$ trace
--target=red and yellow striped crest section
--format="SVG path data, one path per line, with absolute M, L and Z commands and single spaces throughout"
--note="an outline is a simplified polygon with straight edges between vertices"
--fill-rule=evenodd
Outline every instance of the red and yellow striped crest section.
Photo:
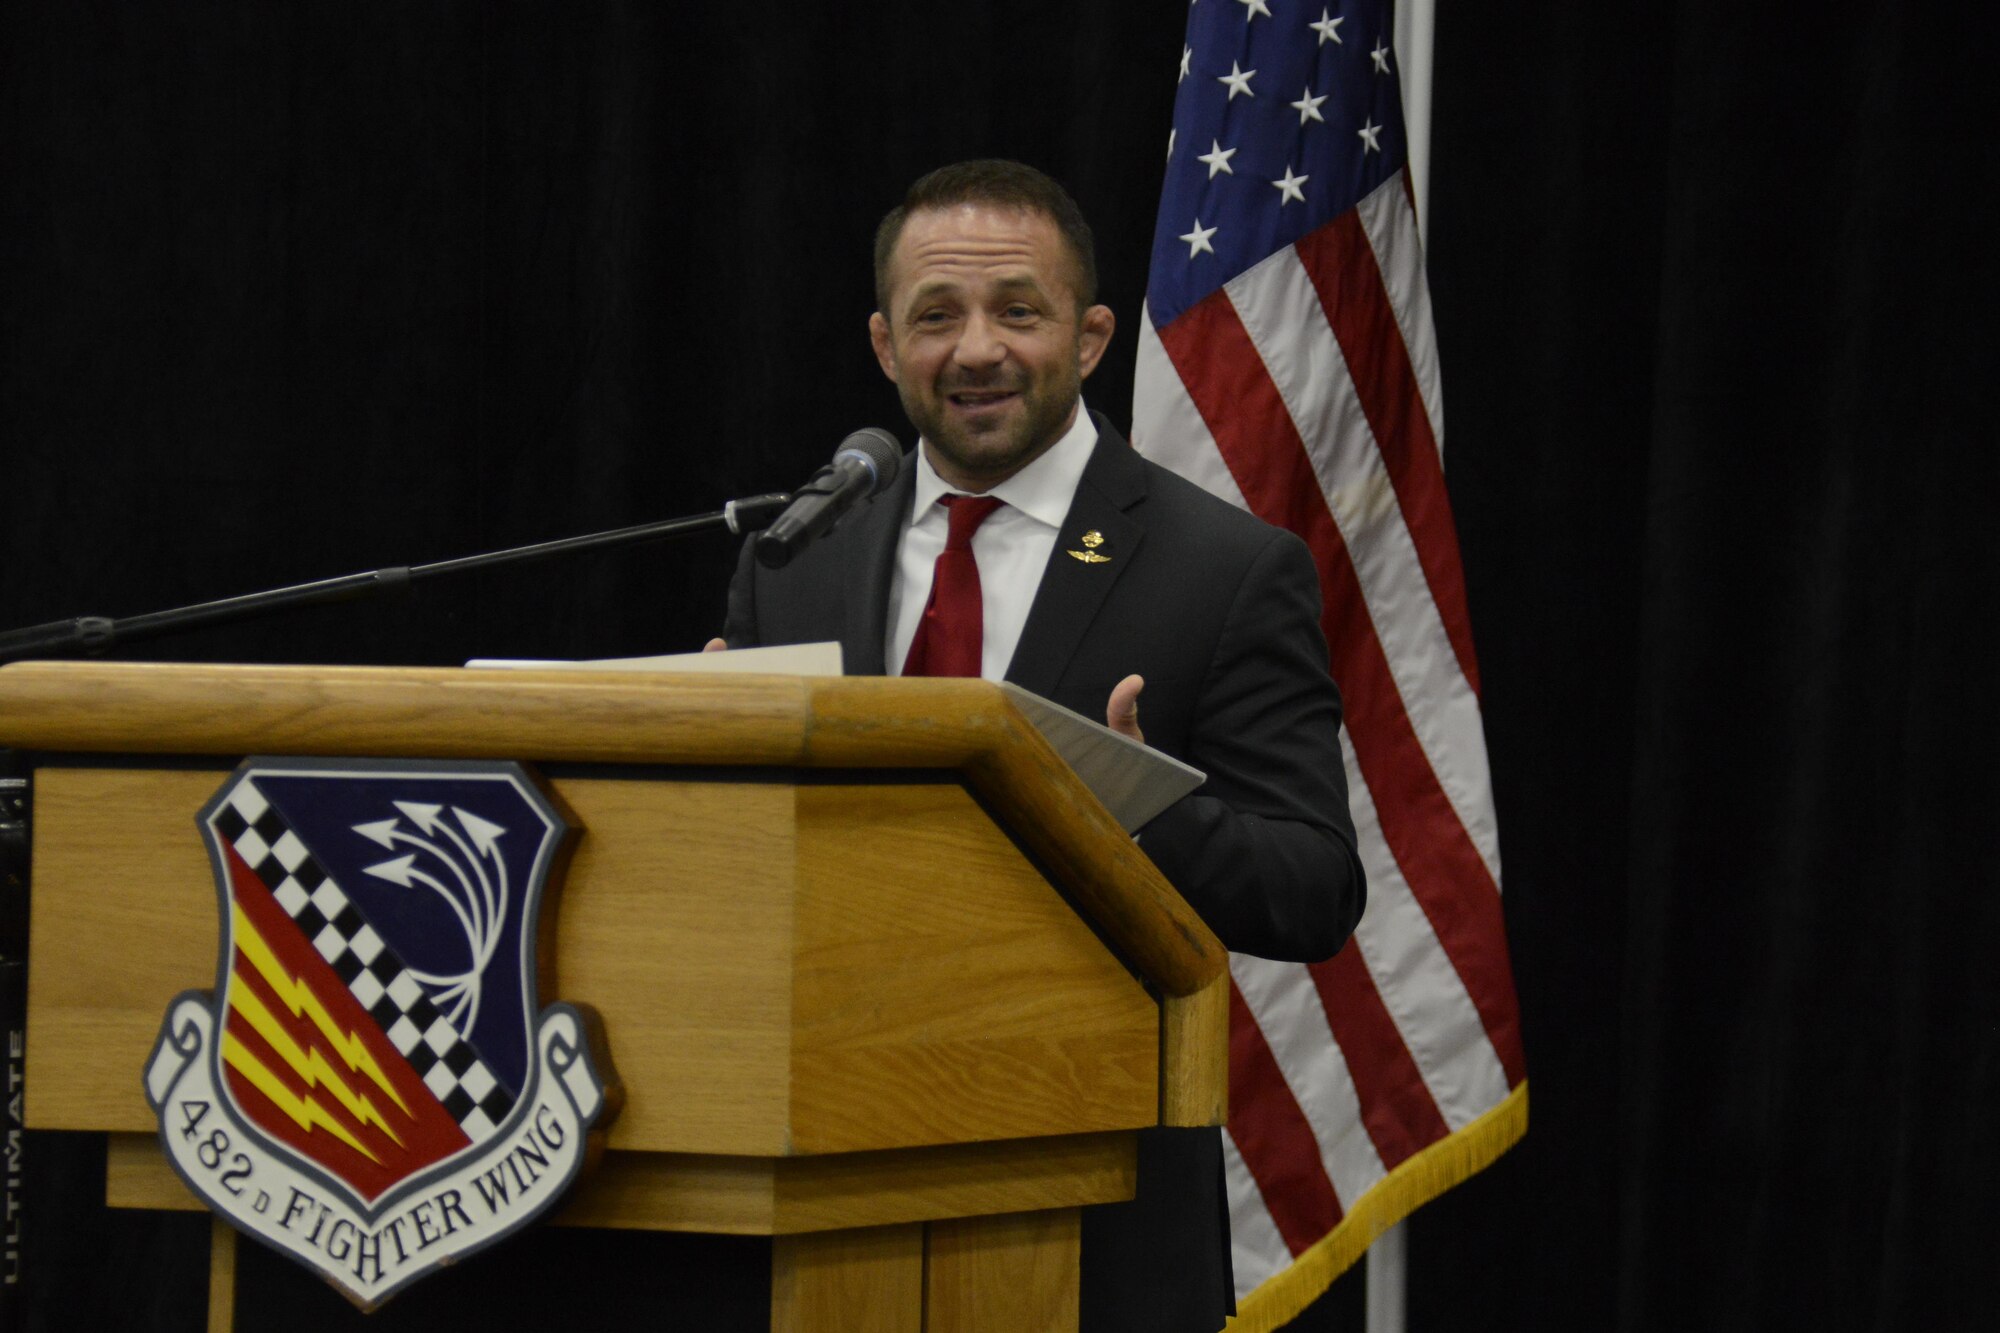
M 398 1183 L 470 1145 L 467 1136 L 235 850 L 226 847 L 232 890 L 232 956 L 221 1050 L 225 1086 L 248 1122 L 346 1183 L 363 1199 L 373 1200 Z

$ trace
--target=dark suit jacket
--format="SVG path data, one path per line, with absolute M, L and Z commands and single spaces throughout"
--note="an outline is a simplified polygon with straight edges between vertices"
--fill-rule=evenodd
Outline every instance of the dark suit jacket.
M 1007 679 L 1086 716 L 1101 719 L 1112 685 L 1131 672 L 1146 677 L 1138 716 L 1148 744 L 1207 771 L 1207 782 L 1140 830 L 1140 846 L 1232 951 L 1315 962 L 1337 951 L 1359 918 L 1364 896 L 1338 740 L 1340 700 L 1328 674 L 1316 571 L 1306 545 L 1142 458 L 1099 416 L 1098 438 L 1028 616 Z M 1215 1238 L 1221 1195 L 1219 1138 L 1210 1131 L 1158 1131 L 1143 1143 L 1139 1197 L 1132 1204 L 1086 1210 L 1084 1329 L 1217 1329 L 1227 1306 L 1228 1260 Z M 887 597 L 900 535 L 914 500 L 913 462 L 887 492 L 780 571 L 763 569 L 746 550 L 730 591 L 726 639 L 732 647 L 839 640 L 849 674 L 883 674 Z M 1073 559 L 1094 529 L 1103 563 Z

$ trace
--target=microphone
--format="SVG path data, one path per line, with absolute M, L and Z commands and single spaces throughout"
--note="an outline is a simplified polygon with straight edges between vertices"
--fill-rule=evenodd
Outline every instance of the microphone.
M 814 539 L 831 531 L 849 510 L 887 489 L 896 478 L 902 459 L 902 448 L 891 433 L 879 428 L 866 428 L 848 435 L 831 461 L 795 493 L 790 506 L 756 538 L 755 552 L 758 562 L 771 569 L 782 568 Z

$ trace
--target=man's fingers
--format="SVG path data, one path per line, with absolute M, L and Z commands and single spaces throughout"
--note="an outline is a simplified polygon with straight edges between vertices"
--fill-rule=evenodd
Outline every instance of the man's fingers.
M 1135 674 L 1125 677 L 1113 687 L 1107 706 L 1106 715 L 1107 727 L 1142 744 L 1145 740 L 1138 721 L 1138 700 L 1145 683 L 1143 677 Z
M 705 653 L 722 651 L 726 650 L 728 645 L 723 638 L 717 637 L 709 640 L 701 650 Z

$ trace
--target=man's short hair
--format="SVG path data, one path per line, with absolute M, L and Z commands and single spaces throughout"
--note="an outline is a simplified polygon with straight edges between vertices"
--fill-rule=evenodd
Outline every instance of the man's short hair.
M 878 311 L 889 316 L 891 258 L 906 222 L 913 213 L 970 204 L 1019 209 L 1044 216 L 1053 223 L 1070 255 L 1079 314 L 1097 300 L 1097 273 L 1092 232 L 1076 202 L 1057 181 L 1037 169 L 1012 160 L 981 159 L 949 165 L 930 172 L 913 183 L 902 202 L 882 219 L 875 234 L 874 273 Z

